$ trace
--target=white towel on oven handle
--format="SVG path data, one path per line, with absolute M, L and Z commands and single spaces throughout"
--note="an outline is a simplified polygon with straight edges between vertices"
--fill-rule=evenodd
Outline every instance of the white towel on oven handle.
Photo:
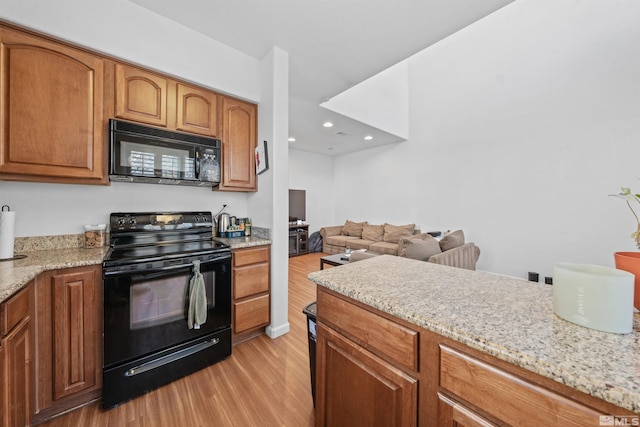
M 193 263 L 193 276 L 190 281 L 189 294 L 188 325 L 189 329 L 199 329 L 201 325 L 205 323 L 207 318 L 207 300 L 204 279 L 200 271 L 200 261 L 195 260 Z

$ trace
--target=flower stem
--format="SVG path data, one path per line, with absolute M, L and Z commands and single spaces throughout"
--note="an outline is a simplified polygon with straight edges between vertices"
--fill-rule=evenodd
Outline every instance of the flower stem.
M 629 208 L 636 219 L 637 222 L 639 227 L 640 227 L 640 220 L 635 212 L 632 208 L 629 202 L 629 200 L 626 200 L 626 202 Z

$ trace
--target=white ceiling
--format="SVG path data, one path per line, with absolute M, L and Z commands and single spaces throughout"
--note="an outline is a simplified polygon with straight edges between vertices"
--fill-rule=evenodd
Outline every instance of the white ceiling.
M 337 114 L 319 106 L 323 100 L 329 99 L 493 12 L 515 0 L 255 0 L 233 1 L 211 0 L 130 0 L 135 3 L 195 30 L 257 59 L 261 59 L 275 46 L 289 53 L 289 134 L 297 139 L 290 147 L 306 151 L 335 156 L 379 145 L 398 142 L 400 138 Z M 328 129 L 321 125 L 329 119 L 335 127 Z M 372 135 L 374 140 L 364 141 L 364 135 Z

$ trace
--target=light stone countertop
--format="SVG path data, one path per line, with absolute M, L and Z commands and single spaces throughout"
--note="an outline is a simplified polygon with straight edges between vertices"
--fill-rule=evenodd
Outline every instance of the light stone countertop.
M 27 284 L 31 280 L 44 271 L 58 269 L 101 264 L 108 251 L 108 247 L 95 249 L 75 248 L 22 251 L 20 253 L 28 256 L 26 258 L 10 261 L 0 261 L 0 304 Z M 238 238 L 214 238 L 228 245 L 233 249 L 271 244 L 270 240 L 258 237 L 251 236 Z
M 108 248 L 103 248 L 93 249 L 75 248 L 22 252 L 27 258 L 10 261 L 4 261 L 0 262 L 0 302 L 2 302 L 13 294 L 19 290 L 31 280 L 44 271 L 51 270 L 91 265 L 101 264 L 107 252 Z
M 252 235 L 253 236 L 247 236 L 234 238 L 230 238 L 214 237 L 214 239 L 222 243 L 229 245 L 231 249 L 235 249 L 251 247 L 271 244 L 271 240 L 256 236 Z
M 632 334 L 614 334 L 597 331 L 565 321 L 554 314 L 552 286 L 516 278 L 443 266 L 389 255 L 384 255 L 342 266 L 311 273 L 308 278 L 317 284 L 423 328 L 460 342 L 478 350 L 634 412 L 640 413 L 640 314 L 635 314 Z

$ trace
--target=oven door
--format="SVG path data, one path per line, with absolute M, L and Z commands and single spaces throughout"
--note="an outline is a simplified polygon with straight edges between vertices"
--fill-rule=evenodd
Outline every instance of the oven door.
M 153 353 L 222 329 L 231 325 L 231 253 L 224 253 L 169 261 L 161 266 L 143 264 L 135 271 L 114 267 L 104 269 L 104 367 L 108 367 Z M 189 287 L 193 272 L 193 259 L 201 260 L 200 269 L 204 280 L 207 304 L 207 320 L 197 329 L 188 329 Z

